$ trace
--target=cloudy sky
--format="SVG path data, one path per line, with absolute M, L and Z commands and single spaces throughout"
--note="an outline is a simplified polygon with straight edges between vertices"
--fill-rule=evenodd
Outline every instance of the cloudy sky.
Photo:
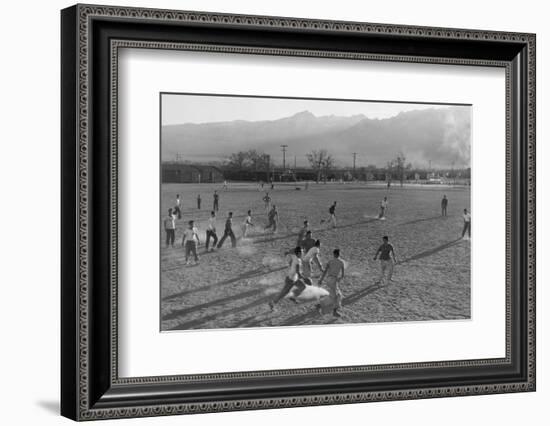
M 331 115 L 342 116 L 350 116 L 360 114 L 372 119 L 379 119 L 388 118 L 405 111 L 419 110 L 433 108 L 447 108 L 453 105 L 440 104 L 369 101 L 308 100 L 300 99 L 253 97 L 169 94 L 162 94 L 162 125 L 193 123 L 223 122 L 237 120 L 257 121 L 264 120 L 274 120 L 290 116 L 303 111 L 308 111 L 318 117 Z

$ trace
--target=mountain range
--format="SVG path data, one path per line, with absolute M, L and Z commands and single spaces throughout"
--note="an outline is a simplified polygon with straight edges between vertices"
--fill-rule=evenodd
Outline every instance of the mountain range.
M 287 145 L 287 164 L 293 163 L 295 155 L 299 166 L 306 165 L 305 155 L 313 150 L 325 149 L 335 158 L 337 166 L 351 165 L 353 152 L 358 153 L 357 166 L 372 165 L 383 166 L 400 152 L 405 153 L 406 161 L 418 166 L 423 166 L 431 162 L 432 167 L 470 167 L 471 126 L 471 107 L 457 106 L 444 108 L 433 108 L 403 112 L 393 117 L 382 119 L 371 119 L 362 114 L 347 116 L 317 116 L 306 110 L 278 120 L 251 121 L 241 120 L 195 124 L 190 123 L 162 126 L 162 161 L 173 160 L 177 154 L 186 161 L 201 162 L 222 161 L 232 153 L 252 149 L 269 154 L 276 164 L 282 163 L 281 144 Z

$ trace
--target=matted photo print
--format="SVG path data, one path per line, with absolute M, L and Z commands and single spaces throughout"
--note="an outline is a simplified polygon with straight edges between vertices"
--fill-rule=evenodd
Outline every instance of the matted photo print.
M 160 93 L 160 137 L 161 180 L 160 197 L 160 331 L 405 322 L 467 320 L 471 318 L 471 179 L 472 105 L 384 100 L 348 100 L 179 93 Z

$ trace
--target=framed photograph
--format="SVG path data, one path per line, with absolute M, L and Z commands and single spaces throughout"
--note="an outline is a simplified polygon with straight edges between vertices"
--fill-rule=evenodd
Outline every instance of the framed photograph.
M 487 31 L 83 5 L 61 11 L 62 85 L 62 307 L 61 412 L 73 420 L 86 420 L 535 391 L 535 35 Z

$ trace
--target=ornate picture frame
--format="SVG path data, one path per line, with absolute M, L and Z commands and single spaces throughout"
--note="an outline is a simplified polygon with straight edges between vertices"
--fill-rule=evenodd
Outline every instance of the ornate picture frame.
M 86 420 L 259 409 L 530 391 L 535 391 L 535 34 L 347 22 L 86 5 L 77 5 L 61 11 L 62 90 L 61 151 L 62 230 L 61 335 L 61 414 L 75 420 Z M 505 69 L 506 77 L 506 249 L 506 356 L 502 358 L 373 365 L 331 366 L 317 368 L 142 377 L 119 377 L 118 337 L 118 171 L 117 128 L 118 106 L 118 53 L 120 48 L 176 50 L 375 61 L 497 67 Z

